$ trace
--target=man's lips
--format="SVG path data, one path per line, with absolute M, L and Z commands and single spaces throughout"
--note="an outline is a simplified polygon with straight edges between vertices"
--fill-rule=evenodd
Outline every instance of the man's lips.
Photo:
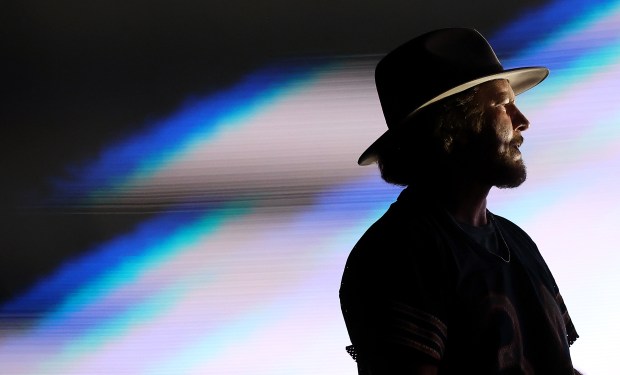
M 510 148 L 513 149 L 514 157 L 520 159 L 521 157 L 521 155 L 520 148 L 523 143 L 523 137 L 520 136 L 512 140 L 510 143 Z
M 520 136 L 511 142 L 511 146 L 517 148 L 517 149 L 520 148 L 523 143 L 524 140 L 523 137 Z

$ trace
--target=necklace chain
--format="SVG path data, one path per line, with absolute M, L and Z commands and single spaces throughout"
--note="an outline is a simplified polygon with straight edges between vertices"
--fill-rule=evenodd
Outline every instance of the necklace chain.
M 496 231 L 501 239 L 503 243 L 507 253 L 507 259 L 506 259 L 499 254 L 497 254 L 487 249 L 486 250 L 490 253 L 496 256 L 506 263 L 509 263 L 511 259 L 511 252 L 509 247 L 507 244 L 503 235 L 500 227 L 496 220 L 495 221 L 494 215 L 487 211 Z M 499 248 L 498 251 L 499 253 Z

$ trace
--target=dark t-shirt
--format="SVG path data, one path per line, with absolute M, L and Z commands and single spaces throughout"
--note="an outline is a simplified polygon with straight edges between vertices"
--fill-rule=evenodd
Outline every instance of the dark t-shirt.
M 351 252 L 343 276 L 340 292 L 343 313 L 361 373 L 380 374 L 401 372 L 414 364 L 436 363 L 440 374 L 464 373 L 489 374 L 574 374 L 568 346 L 578 337 L 554 280 L 536 246 L 526 233 L 508 220 L 495 216 L 495 230 L 500 233 L 511 255 L 494 254 L 463 231 L 445 211 L 422 199 L 418 199 L 413 191 L 406 189 L 383 217 L 366 232 Z

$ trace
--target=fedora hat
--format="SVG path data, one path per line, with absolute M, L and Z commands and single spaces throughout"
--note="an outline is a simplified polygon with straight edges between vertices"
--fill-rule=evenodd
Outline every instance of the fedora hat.
M 375 83 L 388 130 L 361 155 L 358 161 L 358 165 L 368 165 L 377 160 L 377 152 L 387 141 L 393 132 L 404 124 L 421 109 L 440 100 L 486 82 L 497 79 L 507 79 L 516 96 L 535 86 L 548 76 L 549 70 L 544 67 L 526 67 L 511 69 L 504 69 L 489 43 L 477 30 L 465 28 L 449 28 L 429 32 L 413 39 L 387 54 L 377 65 L 375 72 Z

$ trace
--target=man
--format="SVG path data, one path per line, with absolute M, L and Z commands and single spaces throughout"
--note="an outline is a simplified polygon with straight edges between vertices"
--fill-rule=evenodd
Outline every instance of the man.
M 549 71 L 541 66 L 504 70 L 484 36 L 472 29 L 443 29 L 422 35 L 394 50 L 379 62 L 376 69 L 376 85 L 389 130 L 367 149 L 359 159 L 360 166 L 378 162 L 382 177 L 388 182 L 407 186 L 393 205 L 362 237 L 351 252 L 343 275 L 340 293 L 343 314 L 353 346 L 347 348 L 357 361 L 359 374 L 574 374 L 569 347 L 578 337 L 551 273 L 531 238 L 513 223 L 486 210 L 486 197 L 492 187 L 508 188 L 517 187 L 525 180 L 526 170 L 519 148 L 530 123 L 515 105 L 515 96 L 535 86 L 547 77 Z

